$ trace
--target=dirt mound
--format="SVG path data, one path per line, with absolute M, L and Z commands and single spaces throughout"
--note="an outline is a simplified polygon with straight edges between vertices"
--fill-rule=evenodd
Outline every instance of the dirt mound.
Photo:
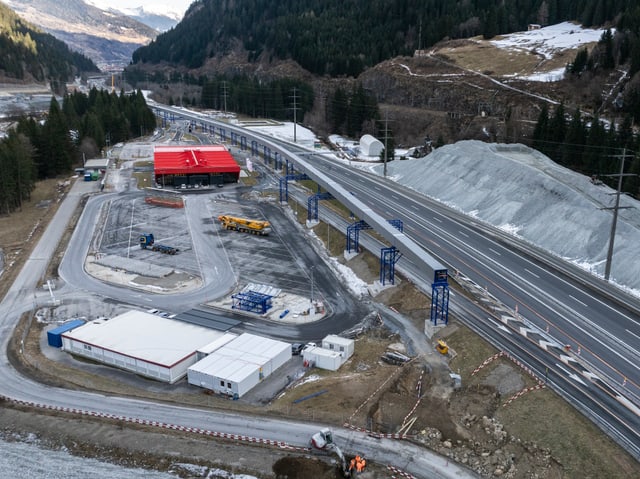
M 316 458 L 285 457 L 277 461 L 273 466 L 273 470 L 277 478 L 298 479 L 306 479 L 310 478 L 321 479 L 331 479 L 343 477 L 335 466 L 333 466 Z

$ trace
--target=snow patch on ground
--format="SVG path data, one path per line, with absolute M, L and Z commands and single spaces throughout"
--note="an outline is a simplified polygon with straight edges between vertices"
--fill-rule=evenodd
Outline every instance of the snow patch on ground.
M 498 40 L 492 40 L 491 43 L 500 48 L 529 52 L 533 50 L 538 54 L 548 60 L 562 50 L 575 49 L 587 44 L 599 41 L 604 31 L 603 29 L 593 29 L 585 28 L 570 22 L 563 22 L 558 24 L 532 30 L 505 35 Z

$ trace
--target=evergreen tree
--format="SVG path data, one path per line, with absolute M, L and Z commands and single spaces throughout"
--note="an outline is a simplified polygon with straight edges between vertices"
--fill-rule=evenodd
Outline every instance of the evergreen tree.
M 547 142 L 549 127 L 549 113 L 547 104 L 543 103 L 533 134 L 533 147 L 539 151 L 546 153 L 547 149 Z
M 605 162 L 606 149 L 602 147 L 606 146 L 606 132 L 602 123 L 596 116 L 592 121 L 588 131 L 587 135 L 583 165 L 583 173 L 593 175 L 601 175 L 607 171 L 603 166 Z
M 580 110 L 576 108 L 569 123 L 565 137 L 562 146 L 562 157 L 561 164 L 575 170 L 582 170 L 582 157 L 585 141 L 586 143 L 586 131 L 581 116 Z
M 343 89 L 339 87 L 330 98 L 329 107 L 329 119 L 332 131 L 340 133 L 344 131 L 344 127 L 347 119 L 348 105 L 348 98 L 346 93 Z
M 547 135 L 547 155 L 555 161 L 558 162 L 562 161 L 561 147 L 566 135 L 566 123 L 564 106 L 561 102 L 555 109 L 554 114 L 549 123 L 549 129 Z
M 589 56 L 587 48 L 581 48 L 576 54 L 575 58 L 573 62 L 567 65 L 567 70 L 570 74 L 574 75 L 579 76 L 583 73 L 586 68 Z
M 602 35 L 599 43 L 603 48 L 602 57 L 601 61 L 603 69 L 613 69 L 615 66 L 615 60 L 613 50 L 613 35 L 610 29 L 607 29 Z

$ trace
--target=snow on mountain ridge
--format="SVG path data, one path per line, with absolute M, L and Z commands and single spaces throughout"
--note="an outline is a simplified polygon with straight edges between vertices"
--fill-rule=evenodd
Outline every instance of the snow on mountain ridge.
M 127 16 L 136 17 L 143 17 L 146 15 L 155 15 L 168 17 L 177 22 L 181 21 L 187 9 L 193 0 L 178 0 L 171 2 L 161 2 L 145 0 L 137 0 L 133 6 L 131 1 L 115 0 L 84 0 L 86 3 L 107 11 L 114 11 Z

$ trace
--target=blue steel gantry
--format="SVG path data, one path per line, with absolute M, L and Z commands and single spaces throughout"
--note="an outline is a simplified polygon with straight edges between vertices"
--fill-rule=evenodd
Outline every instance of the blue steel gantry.
M 352 224 L 347 227 L 347 237 L 346 239 L 347 243 L 346 248 L 348 253 L 351 253 L 352 249 L 357 252 L 359 248 L 359 231 L 364 230 L 372 229 L 370 225 L 363 220 L 361 220 Z M 403 224 L 402 220 L 396 219 L 386 220 L 389 224 L 397 229 L 401 232 L 403 232 Z
M 280 177 L 279 180 L 280 202 L 288 202 L 288 182 L 298 180 L 308 180 L 309 178 L 304 172 L 299 174 L 288 174 L 283 177 Z
M 445 269 L 434 271 L 434 280 L 432 285 L 431 321 L 435 327 L 440 322 L 448 325 L 449 294 L 448 277 L 448 271 Z
M 226 142 L 226 131 L 224 128 L 220 127 L 218 128 L 219 132 L 220 140 L 222 142 Z
M 380 282 L 382 285 L 386 285 L 387 278 L 390 284 L 395 284 L 395 265 L 402 255 L 398 249 L 394 246 L 381 249 L 380 264 Z
M 308 208 L 308 221 L 318 221 L 319 218 L 318 213 L 318 200 L 329 200 L 334 198 L 332 194 L 328 192 L 319 192 L 309 196 L 308 199 L 307 210 Z

